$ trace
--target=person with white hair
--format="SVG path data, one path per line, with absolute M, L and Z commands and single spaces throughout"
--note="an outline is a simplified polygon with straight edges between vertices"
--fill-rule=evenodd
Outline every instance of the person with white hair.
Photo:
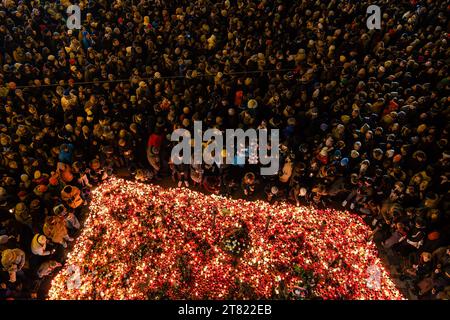
M 292 189 L 292 191 L 296 205 L 299 206 L 301 202 L 305 202 L 307 199 L 307 189 L 299 184 Z
M 274 186 L 268 185 L 265 189 L 266 198 L 268 202 L 276 204 L 281 196 L 280 193 L 281 193 L 278 187 L 276 186 Z
M 54 260 L 49 260 L 51 261 L 46 261 L 42 263 L 39 267 L 37 271 L 37 275 L 40 279 L 49 275 L 57 268 L 58 268 L 62 266 L 62 264 Z

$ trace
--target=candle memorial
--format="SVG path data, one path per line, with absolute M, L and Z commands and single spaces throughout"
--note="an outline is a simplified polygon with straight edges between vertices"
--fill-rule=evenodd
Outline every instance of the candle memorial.
M 287 203 L 272 205 L 262 201 L 250 202 L 203 194 L 184 188 L 165 189 L 159 186 L 114 178 L 110 178 L 93 191 L 89 215 L 84 224 L 83 232 L 78 238 L 63 267 L 53 279 L 48 295 L 49 299 L 296 299 L 403 299 L 379 258 L 375 245 L 367 240 L 371 231 L 358 216 L 329 209 L 321 210 L 310 207 L 297 207 Z M 371 286 L 371 269 L 379 270 L 379 286 Z M 78 281 L 74 280 L 73 270 L 77 270 Z

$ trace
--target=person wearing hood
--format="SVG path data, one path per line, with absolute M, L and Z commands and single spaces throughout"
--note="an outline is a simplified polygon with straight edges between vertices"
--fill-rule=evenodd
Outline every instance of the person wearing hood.
M 52 251 L 50 251 L 46 250 L 47 240 L 47 239 L 44 235 L 40 234 L 35 234 L 35 235 L 32 240 L 31 245 L 31 250 L 34 255 L 42 256 L 46 256 L 52 254 Z
M 17 248 L 13 249 L 7 249 L 2 252 L 1 257 L 1 263 L 3 268 L 9 275 L 9 281 L 13 283 L 17 281 L 17 274 L 21 271 L 25 264 L 26 260 L 25 252 L 20 249 Z

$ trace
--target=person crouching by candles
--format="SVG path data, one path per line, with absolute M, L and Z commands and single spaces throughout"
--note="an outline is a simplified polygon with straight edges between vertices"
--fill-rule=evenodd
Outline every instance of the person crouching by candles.
M 243 191 L 246 196 L 252 195 L 253 194 L 255 190 L 256 180 L 255 174 L 251 172 L 247 172 L 249 173 L 246 173 L 242 181 L 242 184 L 241 184 Z
M 47 256 L 53 253 L 50 251 L 46 250 L 47 240 L 46 236 L 38 233 L 33 237 L 31 244 L 31 250 L 34 255 L 43 256 Z
M 190 177 L 195 187 L 196 186 L 200 186 L 201 188 L 203 177 L 203 172 L 202 165 L 200 164 L 195 164 L 192 162 L 194 164 L 191 164 L 190 169 Z
M 64 218 L 65 219 L 67 228 L 71 229 L 72 230 L 78 230 L 80 227 L 80 223 L 75 214 L 74 210 L 72 209 L 68 210 L 63 204 L 62 204 L 55 206 L 53 209 L 53 211 L 56 216 L 60 216 Z
M 81 192 L 79 188 L 78 188 L 74 186 L 68 185 L 64 187 L 64 188 L 61 192 L 61 199 L 66 202 L 69 207 L 73 209 L 75 209 L 82 205 L 84 201 L 81 196 Z
M 265 190 L 266 198 L 269 203 L 277 204 L 280 197 L 280 191 L 277 186 L 270 186 L 270 185 L 265 188 Z
M 203 188 L 208 192 L 214 194 L 218 194 L 220 193 L 221 181 L 221 177 L 216 175 L 209 175 L 211 176 L 206 176 L 203 181 Z
M 303 204 L 308 204 L 309 202 L 309 195 L 308 195 L 306 187 L 302 186 L 299 184 L 298 184 L 291 190 L 290 195 L 292 200 L 292 198 L 295 200 L 296 206 L 300 206 L 301 202 Z
M 313 196 L 312 195 L 312 199 L 316 205 L 322 204 L 321 205 L 325 206 L 324 197 L 326 197 L 328 194 L 325 186 L 324 185 L 319 183 L 320 184 L 318 184 L 312 188 L 311 192 Z
M 47 238 L 51 239 L 51 241 L 55 243 L 60 244 L 65 248 L 67 247 L 67 241 L 73 241 L 73 239 L 69 237 L 66 225 L 66 222 L 64 218 L 59 216 L 48 216 L 45 220 L 44 226 L 43 228 L 44 234 Z
M 174 156 L 178 158 L 171 158 L 170 161 L 170 166 L 172 171 L 172 175 L 173 179 L 178 182 L 177 183 L 178 187 L 182 187 L 183 183 L 187 187 L 189 187 L 189 165 L 183 163 L 183 155 L 182 152 L 179 156 Z M 175 164 L 178 163 L 180 164 Z

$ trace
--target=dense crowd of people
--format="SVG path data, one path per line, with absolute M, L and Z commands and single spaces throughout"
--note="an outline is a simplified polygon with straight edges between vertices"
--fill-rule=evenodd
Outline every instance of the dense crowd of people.
M 40 283 L 64 262 L 64 251 L 80 228 L 81 210 L 89 201 L 90 189 L 119 170 L 125 169 L 137 180 L 156 181 L 171 176 L 181 186 L 196 185 L 210 192 L 232 195 L 239 191 L 248 199 L 262 191 L 269 201 L 292 201 L 298 205 L 339 206 L 362 215 L 373 228 L 373 239 L 399 256 L 402 279 L 412 282 L 418 297 L 448 299 L 450 292 L 450 266 L 448 185 L 450 152 L 448 144 L 448 25 L 449 1 L 415 0 L 377 1 L 382 10 L 382 30 L 368 30 L 366 25 L 368 1 L 298 1 L 236 0 L 215 1 L 123 0 L 78 1 L 82 12 L 82 28 L 69 30 L 66 25 L 68 1 L 25 1 L 4 0 L 0 5 L 0 66 L 1 131 L 0 244 L 1 248 L 0 298 L 36 298 Z M 173 165 L 170 160 L 171 147 L 170 134 L 179 127 L 191 130 L 195 120 L 202 120 L 204 128 L 258 128 L 279 129 L 281 133 L 280 175 L 260 177 L 256 165 Z

